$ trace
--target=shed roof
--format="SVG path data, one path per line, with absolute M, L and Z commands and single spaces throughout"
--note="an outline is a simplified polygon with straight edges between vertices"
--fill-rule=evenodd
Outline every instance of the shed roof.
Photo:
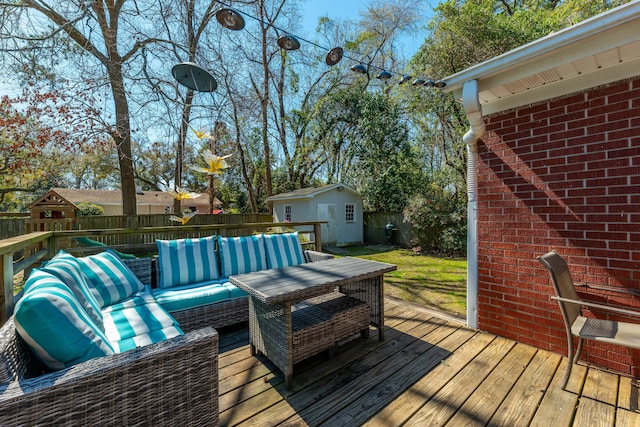
M 320 194 L 333 190 L 350 192 L 359 197 L 360 195 L 357 191 L 350 187 L 340 183 L 336 183 L 320 187 L 311 187 L 271 196 L 267 198 L 267 202 L 282 201 L 300 199 L 311 199 Z
M 28 209 L 32 210 L 37 207 L 38 208 L 47 209 L 65 207 L 75 211 L 79 209 L 74 203 L 70 201 L 65 197 L 51 189 L 45 194 L 37 199 L 27 206 Z
M 497 112 L 636 76 L 640 73 L 640 1 L 634 1 L 586 20 L 459 72 L 444 79 L 447 85 L 444 90 L 461 98 L 463 85 L 470 80 L 478 80 L 479 98 L 484 115 Z

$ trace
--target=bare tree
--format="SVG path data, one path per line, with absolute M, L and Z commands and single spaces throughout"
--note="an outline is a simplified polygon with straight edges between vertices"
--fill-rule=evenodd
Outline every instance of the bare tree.
M 48 41 L 65 35 L 65 41 L 73 44 L 83 58 L 72 62 L 85 69 L 78 70 L 81 77 L 98 85 L 100 81 L 107 83 L 113 102 L 114 120 L 105 130 L 112 138 L 118 153 L 123 209 L 123 214 L 136 214 L 136 206 L 134 174 L 132 157 L 130 112 L 125 79 L 125 67 L 139 52 L 144 46 L 159 41 L 153 38 L 141 39 L 128 21 L 133 16 L 140 13 L 136 2 L 119 1 L 48 1 L 25 0 L 0 3 L 0 23 L 3 52 L 19 53 L 11 56 L 15 60 L 30 60 L 32 55 L 20 55 L 25 52 L 36 51 L 51 58 L 53 63 L 64 59 L 56 57 L 56 52 L 49 48 L 58 46 Z M 92 61 L 83 60 L 88 55 Z M 96 61 L 101 67 L 95 67 Z

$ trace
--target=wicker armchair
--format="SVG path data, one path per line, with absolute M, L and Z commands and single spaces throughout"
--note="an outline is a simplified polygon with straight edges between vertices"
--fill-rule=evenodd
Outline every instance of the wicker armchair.
M 56 372 L 50 372 L 37 360 L 17 333 L 12 316 L 0 330 L 0 425 L 90 425 L 113 426 L 149 425 L 184 426 L 218 425 L 218 334 L 213 328 L 205 328 L 165 341 L 111 356 L 96 358 Z

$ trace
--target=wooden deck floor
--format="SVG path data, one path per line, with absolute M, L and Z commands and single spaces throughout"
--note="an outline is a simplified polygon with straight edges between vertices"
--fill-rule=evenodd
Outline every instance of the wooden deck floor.
M 458 323 L 412 306 L 386 299 L 386 340 L 380 343 L 375 332 L 366 340 L 359 338 L 343 346 L 333 359 L 321 355 L 302 362 L 294 367 L 294 388 L 286 391 L 280 372 L 265 359 L 249 356 L 247 327 L 221 331 L 220 358 L 220 426 L 244 425 L 377 426 L 463 426 L 477 425 L 506 426 L 640 426 L 640 395 L 638 386 L 630 379 L 583 366 L 575 367 L 567 391 L 562 391 L 559 386 L 567 361 L 565 357 L 489 334 L 471 330 Z

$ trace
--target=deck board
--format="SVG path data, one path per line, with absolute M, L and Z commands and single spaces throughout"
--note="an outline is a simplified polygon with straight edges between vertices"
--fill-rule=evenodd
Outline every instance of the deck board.
M 470 362 L 453 378 L 432 397 L 430 401 L 408 420 L 410 424 L 418 425 L 439 426 L 446 425 L 447 422 L 474 392 L 515 344 L 513 341 L 502 338 L 496 338 L 487 347 Z
M 582 397 L 576 412 L 574 423 L 577 426 L 604 427 L 610 427 L 614 426 L 615 416 L 615 408 L 612 406 L 602 402 L 586 397 Z
M 529 425 L 535 414 L 535 412 L 560 362 L 560 356 L 549 352 L 542 352 L 538 351 L 505 399 L 490 421 L 491 426 L 502 426 L 506 427 L 522 425 Z
M 633 412 L 639 413 L 640 405 L 640 394 L 639 390 L 637 386 L 637 382 L 633 381 L 629 378 L 622 377 L 620 380 L 620 387 L 619 389 L 617 406 L 628 411 Z
M 586 374 L 586 368 L 574 365 L 571 378 L 567 386 L 568 392 L 562 390 L 561 387 L 567 363 L 567 359 L 563 358 L 559 367 L 555 374 L 553 379 L 531 423 L 531 426 L 542 427 L 556 426 L 560 427 L 565 426 L 570 426 L 574 415 L 573 408 L 577 407 L 578 398 L 578 394 L 570 391 L 576 390 L 583 381 Z
M 617 401 L 618 384 L 619 376 L 596 369 L 589 369 L 582 394 L 582 396 L 590 398 L 596 401 L 602 402 L 611 405 L 616 405 Z
M 486 347 L 492 339 L 492 337 L 476 334 L 472 331 L 467 329 L 459 329 L 457 333 L 450 336 L 439 344 L 439 347 L 453 353 L 448 357 L 440 361 L 427 375 L 419 377 L 416 381 L 406 382 L 404 387 L 393 401 L 384 404 L 379 413 L 365 424 L 371 426 L 382 426 L 399 425 L 403 423 L 412 415 L 432 396 L 437 392 L 478 353 L 479 349 Z M 406 368 L 404 373 L 411 374 L 411 368 Z M 400 380 L 395 383 L 401 384 Z
M 567 362 L 566 357 L 468 328 L 448 317 L 391 299 L 385 299 L 385 341 L 381 343 L 373 332 L 368 339 L 357 338 L 341 347 L 333 358 L 321 354 L 295 365 L 293 387 L 287 391 L 280 372 L 266 358 L 250 356 L 246 325 L 221 330 L 219 366 L 220 382 L 220 426 L 273 426 L 277 425 L 306 426 L 359 426 L 435 425 L 574 426 L 590 425 L 619 426 L 640 425 L 640 394 L 635 380 L 580 365 L 575 366 L 566 391 L 559 389 Z
M 450 421 L 452 425 L 479 426 L 485 426 L 491 418 L 523 372 L 536 351 L 533 347 L 518 343 L 504 358 L 484 381 L 471 393 L 455 415 Z M 556 424 L 547 424 L 546 427 Z

